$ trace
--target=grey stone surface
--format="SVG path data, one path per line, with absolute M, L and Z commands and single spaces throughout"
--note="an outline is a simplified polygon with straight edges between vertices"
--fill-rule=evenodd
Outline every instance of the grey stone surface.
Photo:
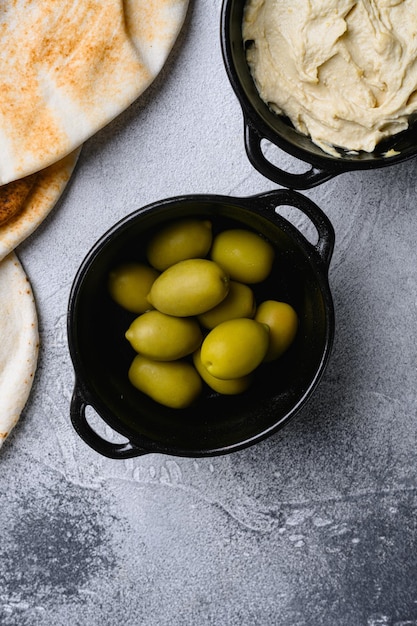
M 223 68 L 219 39 L 220 0 L 201 0 L 192 5 L 184 30 L 162 74 L 138 102 L 86 144 L 67 192 L 45 222 L 17 251 L 33 285 L 38 305 L 41 337 L 40 361 L 31 397 L 20 422 L 0 455 L 0 626 L 208 626 L 417 626 L 417 439 L 417 251 L 416 159 L 381 171 L 346 173 L 305 194 L 317 202 L 330 218 L 336 230 L 336 247 L 329 274 L 336 310 L 337 329 L 332 357 L 322 382 L 310 401 L 285 429 L 258 445 L 232 455 L 205 459 L 176 458 L 153 454 L 125 461 L 105 459 L 88 448 L 73 430 L 68 417 L 74 378 L 66 341 L 66 310 L 70 288 L 79 264 L 94 242 L 116 221 L 142 205 L 167 197 L 187 193 L 216 193 L 245 196 L 275 188 L 251 167 L 244 152 L 242 115 Z M 284 167 L 292 165 L 291 158 L 279 153 L 276 157 Z

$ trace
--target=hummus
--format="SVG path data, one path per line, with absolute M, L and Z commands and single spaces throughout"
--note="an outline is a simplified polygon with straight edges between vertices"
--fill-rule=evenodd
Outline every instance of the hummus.
M 338 155 L 335 146 L 350 151 L 373 151 L 378 142 L 407 128 L 411 115 L 417 111 L 417 0 L 307 0 L 250 0 L 246 3 L 242 28 L 248 63 L 260 96 L 272 110 L 289 118 L 297 130 L 311 137 L 312 141 L 328 153 Z

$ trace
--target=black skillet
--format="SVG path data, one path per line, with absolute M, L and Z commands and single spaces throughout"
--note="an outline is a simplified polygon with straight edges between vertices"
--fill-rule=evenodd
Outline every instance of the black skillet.
M 243 111 L 245 148 L 250 162 L 262 174 L 278 184 L 291 189 L 310 189 L 342 173 L 354 170 L 364 170 L 380 168 L 403 162 L 415 156 L 417 152 L 417 124 L 412 124 L 409 129 L 380 143 L 373 153 L 362 152 L 355 154 L 340 150 L 340 157 L 331 156 L 294 128 L 287 118 L 275 114 L 259 96 L 246 61 L 246 54 L 242 34 L 242 19 L 245 0 L 224 0 L 221 15 L 221 40 L 224 63 L 229 79 Z M 289 173 L 270 162 L 266 157 L 262 148 L 262 140 L 267 140 L 282 150 L 310 166 L 304 173 Z M 392 150 L 392 156 L 384 156 Z
M 334 244 L 334 230 L 328 219 L 314 203 L 296 192 L 278 190 L 247 198 L 212 195 L 184 196 L 165 200 L 142 208 L 123 219 L 100 238 L 83 261 L 72 286 L 68 311 L 68 341 L 75 372 L 75 384 L 70 411 L 73 425 L 80 437 L 97 452 L 112 458 L 128 458 L 152 452 L 181 456 L 197 457 L 224 454 L 252 445 L 279 429 L 303 406 L 319 382 L 329 358 L 334 334 L 334 311 L 328 280 L 328 271 Z M 258 301 L 267 298 L 283 299 L 295 306 L 301 324 L 295 342 L 281 360 L 259 367 L 254 385 L 242 395 L 230 397 L 221 396 L 206 388 L 196 404 L 185 410 L 170 409 L 158 404 L 131 386 L 126 374 L 134 354 L 123 335 L 133 317 L 113 303 L 107 291 L 107 274 L 119 262 L 131 259 L 144 260 L 145 241 L 163 224 L 186 215 L 212 219 L 214 231 L 230 227 L 249 228 L 266 237 L 275 246 L 276 258 L 270 279 L 254 288 Z M 297 214 L 297 210 L 307 217 L 317 233 L 317 241 L 311 244 L 290 221 L 277 213 L 275 209 L 281 206 Z M 92 407 L 109 426 L 127 439 L 127 443 L 114 443 L 105 439 L 92 428 L 87 417 L 88 407 Z

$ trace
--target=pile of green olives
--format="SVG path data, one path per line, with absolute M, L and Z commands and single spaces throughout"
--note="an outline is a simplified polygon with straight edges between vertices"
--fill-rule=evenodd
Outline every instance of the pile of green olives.
M 121 307 L 137 315 L 124 335 L 136 353 L 128 372 L 129 381 L 138 389 L 163 405 L 173 408 L 186 408 L 197 399 L 203 388 L 203 382 L 216 392 L 229 395 L 242 393 L 251 385 L 254 371 L 261 363 L 278 359 L 289 347 L 295 338 L 298 327 L 298 315 L 290 304 L 271 299 L 256 303 L 252 286 L 265 280 L 270 275 L 275 255 L 274 247 L 264 238 L 251 230 L 240 228 L 225 229 L 214 235 L 211 221 L 207 219 L 184 218 L 173 221 L 158 231 L 150 240 L 146 249 L 146 262 L 132 262 L 119 265 L 110 272 L 108 286 L 111 296 Z

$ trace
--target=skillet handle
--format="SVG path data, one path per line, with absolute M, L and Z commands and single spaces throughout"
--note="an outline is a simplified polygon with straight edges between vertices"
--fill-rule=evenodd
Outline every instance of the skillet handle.
M 279 189 L 257 195 L 251 199 L 258 204 L 258 209 L 262 209 L 273 210 L 276 216 L 275 209 L 278 206 L 291 206 L 299 210 L 307 216 L 315 227 L 318 235 L 318 239 L 315 245 L 309 243 L 319 256 L 328 271 L 334 248 L 335 240 L 335 232 L 331 222 L 322 210 L 313 201 L 302 194 L 292 190 L 286 189 Z
M 85 400 L 77 383 L 75 385 L 70 406 L 70 416 L 72 424 L 78 435 L 93 449 L 97 452 L 107 457 L 115 459 L 125 459 L 140 456 L 148 453 L 148 451 L 138 447 L 130 441 L 124 443 L 118 444 L 107 441 L 98 435 L 89 425 L 85 415 L 88 404 Z
M 341 172 L 333 170 L 328 170 L 312 167 L 304 173 L 298 174 L 290 173 L 283 170 L 269 162 L 264 155 L 261 148 L 261 142 L 264 137 L 249 122 L 245 121 L 245 132 L 244 136 L 247 155 L 253 166 L 263 175 L 272 181 L 282 186 L 292 189 L 310 189 L 322 183 L 327 181 L 341 173 Z

